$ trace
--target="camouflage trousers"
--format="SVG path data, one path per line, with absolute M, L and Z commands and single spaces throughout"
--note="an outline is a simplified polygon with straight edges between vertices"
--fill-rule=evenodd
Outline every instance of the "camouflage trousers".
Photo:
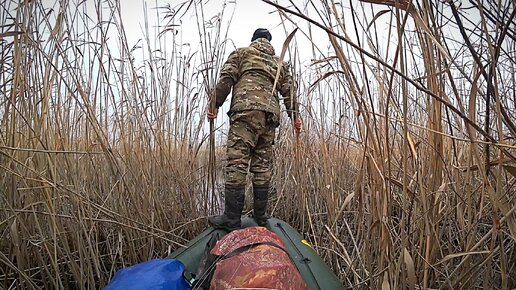
M 251 110 L 234 113 L 230 116 L 230 127 L 228 135 L 227 148 L 227 162 L 225 176 L 226 187 L 242 187 L 246 185 L 246 178 L 248 170 L 253 173 L 253 186 L 269 186 L 272 175 L 273 153 L 273 147 L 275 136 L 275 130 L 278 121 L 276 116 L 271 113 L 255 110 Z

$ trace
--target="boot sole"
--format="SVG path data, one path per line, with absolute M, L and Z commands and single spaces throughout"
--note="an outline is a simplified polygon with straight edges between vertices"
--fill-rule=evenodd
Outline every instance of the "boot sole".
M 226 226 L 222 225 L 219 225 L 213 224 L 208 221 L 208 224 L 212 227 L 216 229 L 222 229 L 230 232 L 231 231 L 241 229 L 241 226 L 233 227 Z

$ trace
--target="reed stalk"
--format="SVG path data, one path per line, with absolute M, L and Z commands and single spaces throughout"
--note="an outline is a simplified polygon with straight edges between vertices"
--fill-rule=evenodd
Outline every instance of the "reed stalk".
M 516 170 L 514 61 L 516 44 L 514 2 L 470 1 L 467 7 L 454 1 L 307 1 L 285 5 L 266 0 L 256 2 L 276 11 L 284 36 L 275 28 L 275 38 L 284 39 L 297 28 L 296 36 L 286 42 L 284 60 L 292 62 L 305 130 L 293 139 L 291 122 L 283 115 L 276 142 L 271 213 L 293 225 L 312 245 L 349 289 L 511 289 L 516 287 Z M 218 6 L 212 1 L 184 1 L 175 6 L 141 7 L 146 12 L 140 32 L 128 31 L 123 19 L 125 4 L 119 1 L 83 2 L 59 1 L 51 5 L 36 1 L 11 0 L 0 3 L 0 149 L 0 289 L 97 289 L 105 286 L 119 268 L 162 256 L 183 245 L 207 227 L 206 216 L 220 212 L 227 120 L 222 113 L 210 127 L 205 117 L 211 93 L 228 50 L 228 32 L 236 3 L 228 1 Z M 198 34 L 199 46 L 184 44 L 183 37 L 194 29 Z M 138 42 L 129 41 L 128 33 L 142 35 Z M 325 43 L 313 41 L 315 35 L 328 36 Z M 195 22 L 191 28 L 182 24 L 189 19 Z M 152 23 L 151 13 L 155 13 L 160 23 Z M 206 6 L 217 7 L 216 15 Z

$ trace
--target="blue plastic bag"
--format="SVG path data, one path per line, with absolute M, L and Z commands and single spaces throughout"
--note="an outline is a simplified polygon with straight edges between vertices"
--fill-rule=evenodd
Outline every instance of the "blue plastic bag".
M 110 283 L 103 290 L 141 290 L 146 289 L 189 290 L 190 288 L 183 275 L 185 267 L 181 262 L 175 259 L 155 259 L 141 263 L 119 270 L 112 279 Z

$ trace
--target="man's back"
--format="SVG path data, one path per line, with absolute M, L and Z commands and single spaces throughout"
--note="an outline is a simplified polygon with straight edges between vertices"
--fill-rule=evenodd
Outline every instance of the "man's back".
M 221 72 L 221 78 L 217 87 L 217 107 L 221 106 L 232 86 L 233 94 L 229 114 L 249 110 L 257 110 L 271 113 L 279 117 L 280 111 L 278 92 L 285 97 L 285 105 L 288 112 L 293 110 L 295 101 L 290 98 L 294 95 L 295 88 L 288 67 L 285 65 L 280 68 L 280 72 L 276 88 L 273 93 L 273 86 L 278 68 L 279 60 L 275 53 L 274 48 L 267 39 L 259 38 L 251 43 L 249 47 L 240 48 L 231 53 Z
M 233 95 L 231 111 L 256 110 L 260 110 L 273 113 L 279 115 L 279 103 L 277 93 L 273 93 L 273 86 L 278 66 L 278 61 L 274 54 L 274 49 L 268 41 L 262 38 L 252 42 L 250 47 L 238 49 L 237 53 L 239 68 L 239 77 L 233 88 Z

